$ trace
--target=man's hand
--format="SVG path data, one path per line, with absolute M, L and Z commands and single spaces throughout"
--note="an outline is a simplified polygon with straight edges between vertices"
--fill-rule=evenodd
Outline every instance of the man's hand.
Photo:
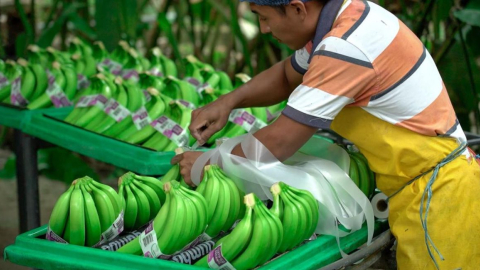
M 171 163 L 173 165 L 179 163 L 180 167 L 180 173 L 183 177 L 184 181 L 190 186 L 195 187 L 191 179 L 191 170 L 197 158 L 203 154 L 203 152 L 195 151 L 188 151 L 177 155 L 172 158 Z
M 207 105 L 196 110 L 192 111 L 192 119 L 189 128 L 191 134 L 197 141 L 200 146 L 206 143 L 211 136 L 223 128 L 226 124 L 231 111 L 234 108 L 222 97 L 213 102 Z

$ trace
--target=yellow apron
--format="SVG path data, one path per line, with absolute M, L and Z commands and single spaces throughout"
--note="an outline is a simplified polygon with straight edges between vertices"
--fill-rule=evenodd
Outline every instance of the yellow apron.
M 345 107 L 333 122 L 331 128 L 340 135 L 354 143 L 366 157 L 372 170 L 376 173 L 376 183 L 378 188 L 389 197 L 411 180 L 435 166 L 460 145 L 452 138 L 425 136 L 401 127 L 395 126 L 372 115 L 358 107 Z M 468 160 L 464 155 L 460 156 L 441 168 L 432 187 L 433 191 L 427 220 L 428 234 L 444 260 L 430 247 L 440 269 L 480 270 L 480 166 L 472 159 Z M 399 270 L 437 269 L 428 252 L 425 232 L 421 224 L 420 207 L 424 191 L 433 172 L 430 172 L 408 185 L 389 200 L 389 223 L 391 230 L 397 241 L 397 264 Z

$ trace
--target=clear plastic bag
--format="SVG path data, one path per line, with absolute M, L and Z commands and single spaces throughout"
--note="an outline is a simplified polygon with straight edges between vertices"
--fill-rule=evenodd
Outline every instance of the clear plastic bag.
M 257 139 L 251 133 L 226 140 L 218 147 L 205 153 L 199 157 L 193 166 L 191 174 L 193 183 L 199 184 L 203 167 L 209 160 L 211 164 L 219 164 L 244 193 L 254 193 L 262 200 L 268 199 L 273 200 L 269 189 L 275 183 L 281 181 L 296 188 L 310 191 L 319 203 L 319 220 L 315 233 L 336 236 L 339 243 L 339 238 L 360 229 L 366 219 L 368 231 L 368 245 L 372 240 L 374 228 L 374 219 L 373 210 L 368 199 L 347 175 L 350 159 L 347 152 L 337 145 L 321 140 L 311 140 L 304 145 L 298 153 L 282 163 Z M 246 158 L 230 154 L 234 147 L 240 143 Z M 351 231 L 347 232 L 338 229 L 339 223 Z

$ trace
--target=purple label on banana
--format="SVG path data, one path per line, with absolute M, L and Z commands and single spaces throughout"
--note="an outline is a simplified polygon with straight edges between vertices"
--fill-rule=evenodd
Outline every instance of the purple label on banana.
M 47 231 L 46 238 L 46 239 L 50 241 L 62 243 L 68 244 L 68 242 L 51 230 L 49 226 Z
M 146 108 L 141 108 L 139 111 L 135 112 L 132 116 L 133 121 L 140 120 L 144 119 L 148 117 L 148 112 L 144 109 Z
M 177 101 L 186 107 L 191 109 L 194 110 L 196 109 L 196 106 L 192 103 L 189 102 L 185 100 L 180 99 Z
M 87 88 L 90 84 L 90 82 L 87 78 L 87 77 L 82 74 L 77 74 L 77 89 L 79 90 Z
M 71 106 L 74 104 L 70 101 L 69 101 L 67 97 L 62 92 L 54 96 L 51 96 L 51 98 L 52 102 L 56 108 L 59 108 Z
M 8 85 L 9 84 L 9 80 L 7 78 L 4 74 L 0 72 L 0 88 L 4 88 L 3 87 Z
M 147 102 L 149 102 L 152 98 L 150 93 L 146 90 L 142 90 L 143 93 Z
M 184 80 L 196 87 L 199 87 L 200 85 L 200 81 L 197 80 L 197 79 L 190 77 L 189 77 Z
M 21 77 L 17 77 L 12 83 L 10 98 L 11 104 L 19 106 L 24 106 L 28 104 L 28 100 L 22 95 L 21 90 Z
M 214 249 L 210 252 L 209 252 L 207 261 L 210 268 L 213 269 L 231 270 L 235 270 L 235 269 L 225 258 L 222 253 L 222 244 Z
M 138 73 L 135 69 L 131 69 L 129 70 L 124 70 L 122 71 L 122 75 L 123 79 L 127 80 L 132 79 L 136 81 L 140 80 L 139 79 L 139 75 Z

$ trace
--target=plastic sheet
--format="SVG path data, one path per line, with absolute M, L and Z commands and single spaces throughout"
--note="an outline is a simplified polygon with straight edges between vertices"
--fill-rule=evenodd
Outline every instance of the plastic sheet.
M 373 236 L 374 224 L 373 209 L 368 199 L 360 190 L 349 177 L 347 173 L 349 165 L 348 154 L 340 147 L 331 143 L 309 142 L 296 154 L 289 159 L 282 163 L 257 139 L 250 133 L 245 135 L 226 140 L 218 147 L 205 153 L 199 157 L 193 166 L 191 174 L 193 183 L 199 184 L 202 170 L 206 163 L 219 164 L 244 193 L 254 193 L 262 200 L 273 198 L 269 190 L 274 183 L 281 181 L 297 188 L 310 191 L 319 203 L 319 221 L 317 226 L 316 233 L 336 236 L 338 243 L 340 238 L 360 229 L 364 221 L 367 220 L 368 236 L 368 244 L 370 244 Z M 240 143 L 246 158 L 230 154 L 234 147 Z M 349 232 L 338 229 L 338 223 L 342 224 Z

